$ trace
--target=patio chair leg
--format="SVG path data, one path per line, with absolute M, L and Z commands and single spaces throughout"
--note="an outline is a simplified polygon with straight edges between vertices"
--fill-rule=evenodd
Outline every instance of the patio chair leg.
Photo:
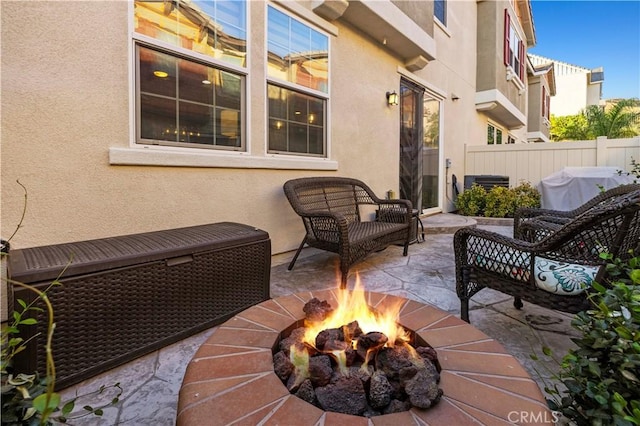
M 514 297 L 514 301 L 513 304 L 516 309 L 522 309 L 523 305 L 522 299 L 518 297 Z
M 466 322 L 470 324 L 469 317 L 469 299 L 461 299 L 461 319 Z
M 291 271 L 298 257 L 306 242 L 306 236 L 305 236 L 302 241 L 298 249 L 290 263 L 287 269 L 287 270 Z
M 348 271 L 346 272 L 342 272 L 340 289 L 346 289 L 347 287 Z
M 408 241 L 406 242 L 405 243 L 403 252 L 403 256 L 407 256 L 408 255 L 409 241 Z

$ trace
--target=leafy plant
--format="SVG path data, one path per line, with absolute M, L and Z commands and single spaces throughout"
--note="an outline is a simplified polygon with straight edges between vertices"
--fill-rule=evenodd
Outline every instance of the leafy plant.
M 488 192 L 481 186 L 474 183 L 471 188 L 459 195 L 456 201 L 456 207 L 461 214 L 467 216 L 474 216 L 497 217 L 502 218 L 513 217 L 516 209 L 520 207 L 540 207 L 540 195 L 537 189 L 527 182 L 525 182 L 513 188 L 508 188 L 495 186 Z
M 485 207 L 484 216 L 489 217 L 505 218 L 513 215 L 515 203 L 515 193 L 508 188 L 496 186 L 494 186 L 487 194 L 485 202 Z
M 26 288 L 37 295 L 29 305 L 22 299 L 15 300 L 20 307 L 13 311 L 10 322 L 2 327 L 0 339 L 0 365 L 2 416 L 1 420 L 3 425 L 51 425 L 55 423 L 62 423 L 92 414 L 102 416 L 104 408 L 118 403 L 123 390 L 118 383 L 110 386 L 101 386 L 98 391 L 83 395 L 79 395 L 68 401 L 62 403 L 60 394 L 55 391 L 56 370 L 52 350 L 52 343 L 55 327 L 53 307 L 46 295 L 52 287 L 62 285 L 58 277 L 43 291 L 24 283 L 8 279 L 3 285 L 9 284 Z M 26 349 L 29 340 L 24 340 L 20 335 L 20 327 L 37 325 L 34 313 L 47 312 L 47 335 L 45 347 L 46 361 L 46 374 L 43 379 L 36 373 L 32 374 L 14 371 L 13 360 L 16 355 Z M 96 407 L 85 405 L 81 413 L 71 416 L 77 400 L 88 395 L 101 394 L 108 389 L 116 390 L 116 396 L 106 403 Z M 7 256 L 9 242 L 2 240 L 2 257 Z M 18 180 L 18 184 L 25 190 L 25 202 L 20 225 L 24 218 L 26 207 L 26 190 Z M 19 224 L 11 238 L 15 235 L 20 226 Z M 44 304 L 45 309 L 41 308 L 40 304 Z
M 486 190 L 481 186 L 474 183 L 471 188 L 466 190 L 456 198 L 456 207 L 461 214 L 467 216 L 478 216 L 485 211 L 484 210 L 486 201 Z
M 580 336 L 571 340 L 578 346 L 566 354 L 559 364 L 560 370 L 551 377 L 557 382 L 544 390 L 551 396 L 547 401 L 551 409 L 558 411 L 578 425 L 640 425 L 640 304 L 640 257 L 636 256 L 624 263 L 608 254 L 601 254 L 607 260 L 608 282 L 607 287 L 593 282 L 593 290 L 588 296 L 593 305 L 592 309 L 578 313 L 572 321 L 572 326 L 580 332 Z M 552 355 L 547 347 L 542 350 L 547 355 Z

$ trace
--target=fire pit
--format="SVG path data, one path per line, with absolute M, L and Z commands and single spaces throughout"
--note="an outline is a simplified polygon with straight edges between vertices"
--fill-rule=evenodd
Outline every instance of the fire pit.
M 305 318 L 303 323 L 297 323 L 290 333 L 286 331 L 274 355 L 274 370 L 283 383 L 291 393 L 321 409 L 328 411 L 369 417 L 405 411 L 413 407 L 430 408 L 440 400 L 443 391 L 438 386 L 440 369 L 436 351 L 396 322 L 401 304 L 378 311 L 368 305 L 362 290 L 352 291 L 338 291 L 340 299 L 336 307 L 314 297 L 304 305 Z
M 501 345 L 470 325 L 450 314 L 431 306 L 394 296 L 370 292 L 363 293 L 368 305 L 382 312 L 387 306 L 400 305 L 399 324 L 436 350 L 441 368 L 439 385 L 444 394 L 438 403 L 427 410 L 415 407 L 409 410 L 369 418 L 323 410 L 291 394 L 274 371 L 273 354 L 286 332 L 301 324 L 305 316 L 302 308 L 310 299 L 326 300 L 333 306 L 338 305 L 339 289 L 289 295 L 265 301 L 242 312 L 217 328 L 196 353 L 187 368 L 180 393 L 178 405 L 177 425 L 273 424 L 324 425 L 361 424 L 416 424 L 442 425 L 480 423 L 486 424 L 517 423 L 553 423 L 553 418 L 537 385 L 515 358 L 507 354 Z

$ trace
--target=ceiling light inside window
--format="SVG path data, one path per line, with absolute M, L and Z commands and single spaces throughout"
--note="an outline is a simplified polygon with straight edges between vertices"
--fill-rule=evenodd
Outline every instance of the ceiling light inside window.
M 168 77 L 168 73 L 164 71 L 157 70 L 153 72 L 154 76 L 161 78 L 165 78 Z
M 212 82 L 208 80 L 202 80 L 202 84 L 208 85 L 212 84 Z

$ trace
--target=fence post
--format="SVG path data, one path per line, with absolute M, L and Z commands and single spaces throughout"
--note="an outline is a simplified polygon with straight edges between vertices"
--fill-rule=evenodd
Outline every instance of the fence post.
M 608 165 L 607 157 L 608 159 L 607 151 L 608 147 L 607 144 L 607 140 L 608 140 L 607 136 L 598 136 L 596 139 L 596 166 L 603 167 Z

